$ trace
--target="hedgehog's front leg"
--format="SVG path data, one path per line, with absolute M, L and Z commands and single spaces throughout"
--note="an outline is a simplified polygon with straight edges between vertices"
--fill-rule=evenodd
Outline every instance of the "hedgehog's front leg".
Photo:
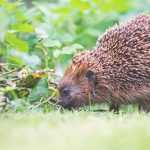
M 0 94 L 0 111 L 1 111 L 7 106 L 8 102 L 9 102 L 7 97 L 5 96 Z
M 115 103 L 111 103 L 109 107 L 109 111 L 113 111 L 114 113 L 119 114 L 119 109 L 120 105 Z
M 143 111 L 147 113 L 150 112 L 150 104 L 146 103 L 142 103 L 141 105 L 141 102 L 138 106 L 139 112 Z

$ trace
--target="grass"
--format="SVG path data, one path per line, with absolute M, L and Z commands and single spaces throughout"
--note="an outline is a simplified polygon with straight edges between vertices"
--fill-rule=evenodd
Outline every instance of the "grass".
M 117 115 L 112 113 L 104 112 L 106 113 L 88 112 L 76 112 L 78 111 L 61 113 L 57 111 L 46 114 L 40 113 L 26 113 L 22 114 L 18 113 L 12 114 L 6 113 L 0 115 L 0 149 L 3 150 L 66 150 L 150 150 L 150 115 L 142 113 L 126 113 Z

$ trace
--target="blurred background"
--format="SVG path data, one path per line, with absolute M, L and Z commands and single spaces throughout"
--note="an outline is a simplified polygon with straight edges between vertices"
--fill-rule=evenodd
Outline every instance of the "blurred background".
M 145 12 L 148 13 L 150 10 L 150 0 L 78 0 L 24 0 L 20 1 L 10 0 L 0 0 L 0 60 L 1 64 L 0 68 L 3 75 L 0 78 L 0 83 L 3 84 L 1 91 L 1 95 L 6 96 L 13 103 L 13 107 L 18 110 L 31 105 L 31 103 L 40 101 L 43 96 L 51 96 L 53 92 L 48 89 L 47 80 L 42 79 L 33 86 L 29 86 L 30 91 L 21 91 L 21 97 L 18 93 L 22 87 L 25 88 L 25 86 L 18 86 L 16 82 L 14 82 L 14 78 L 10 72 L 15 69 L 22 69 L 21 76 L 31 71 L 53 69 L 55 74 L 59 77 L 62 73 L 74 54 L 85 49 L 92 49 L 95 45 L 97 38 L 108 28 L 120 21 L 125 21 L 132 16 Z M 6 86 L 3 80 L 9 81 Z M 47 106 L 43 109 L 46 110 Z

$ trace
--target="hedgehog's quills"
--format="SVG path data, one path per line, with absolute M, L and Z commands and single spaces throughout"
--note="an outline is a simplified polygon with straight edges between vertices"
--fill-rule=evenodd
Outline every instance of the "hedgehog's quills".
M 60 95 L 59 99 L 59 103 L 66 108 L 71 107 L 77 107 L 88 104 L 89 98 L 89 93 L 95 92 L 95 96 L 91 97 L 94 100 L 91 102 L 107 102 L 113 105 L 117 106 L 121 104 L 135 103 L 139 104 L 141 110 L 150 111 L 150 15 L 140 15 L 131 20 L 126 23 L 121 24 L 110 29 L 101 37 L 98 40 L 95 48 L 91 51 L 85 51 L 80 53 L 73 58 L 72 63 L 65 72 L 63 77 L 60 82 L 59 87 L 59 91 Z

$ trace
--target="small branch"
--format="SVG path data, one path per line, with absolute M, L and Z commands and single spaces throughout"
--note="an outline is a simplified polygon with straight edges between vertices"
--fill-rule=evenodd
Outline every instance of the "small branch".
M 24 67 L 23 65 L 22 67 L 16 68 L 13 70 L 0 74 L 0 77 L 13 73 L 17 71 L 18 71 Z

